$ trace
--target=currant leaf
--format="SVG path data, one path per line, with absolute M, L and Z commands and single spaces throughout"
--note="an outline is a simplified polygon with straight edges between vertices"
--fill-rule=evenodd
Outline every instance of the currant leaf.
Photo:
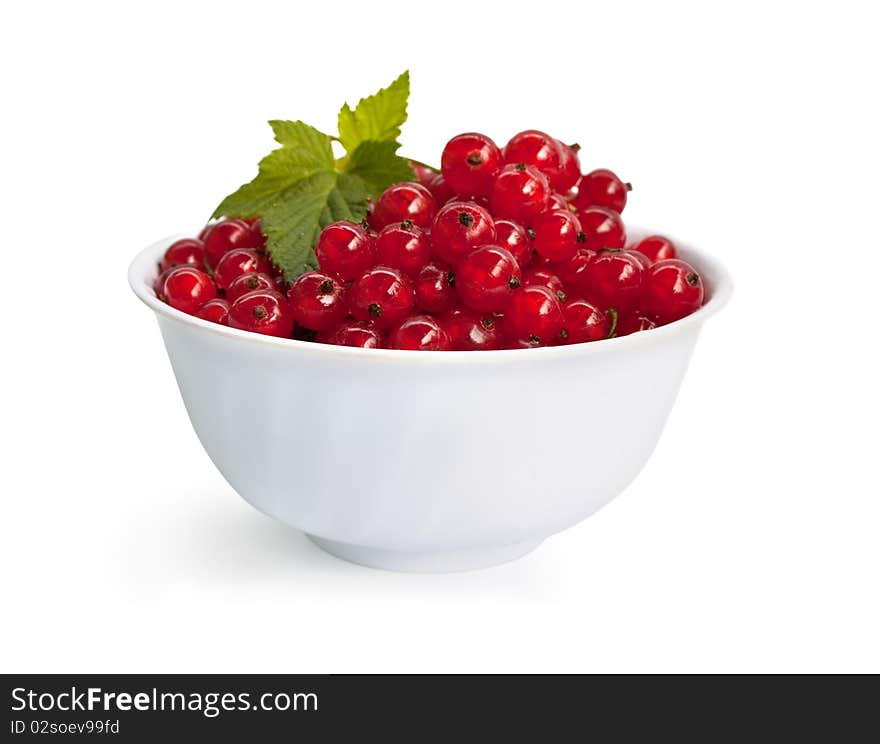
M 398 142 L 369 140 L 360 143 L 348 157 L 345 166 L 345 171 L 362 179 L 371 194 L 379 194 L 392 184 L 403 181 L 410 181 L 414 179 L 415 174 L 408 160 L 395 154 L 400 146 Z
M 360 100 L 353 111 L 346 102 L 338 114 L 339 139 L 347 151 L 352 152 L 361 143 L 369 140 L 378 141 L 395 141 L 400 138 L 401 128 L 407 117 L 407 106 L 410 89 L 409 71 L 405 71 L 386 88 L 379 90 L 376 94 Z

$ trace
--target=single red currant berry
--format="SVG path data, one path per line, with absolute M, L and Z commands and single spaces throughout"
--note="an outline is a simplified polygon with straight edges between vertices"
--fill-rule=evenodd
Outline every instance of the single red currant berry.
M 358 320 L 371 321 L 380 329 L 390 328 L 400 322 L 412 312 L 415 304 L 415 294 L 410 282 L 399 270 L 389 267 L 377 266 L 363 273 L 353 284 L 350 291 L 350 312 Z
M 610 324 L 609 316 L 593 304 L 583 299 L 575 299 L 568 302 L 563 306 L 564 326 L 559 338 L 562 343 L 568 344 L 589 342 L 609 338 Z
M 554 138 L 547 134 L 537 130 L 526 130 L 514 135 L 504 148 L 504 160 L 506 164 L 515 164 L 522 163 L 533 166 L 551 180 L 560 173 L 562 157 L 560 143 Z
M 216 298 L 205 303 L 196 311 L 195 316 L 207 321 L 223 325 L 228 325 L 228 318 L 230 306 L 226 299 Z
M 702 278 L 690 264 L 679 259 L 664 259 L 654 264 L 646 273 L 644 289 L 641 300 L 641 311 L 650 318 L 656 319 L 659 324 L 666 324 L 689 315 L 702 306 L 705 294 Z
M 508 249 L 516 260 L 521 270 L 531 261 L 533 250 L 526 229 L 514 222 L 507 220 L 499 220 L 495 222 L 496 236 L 495 243 Z
M 521 286 L 521 272 L 512 254 L 504 247 L 493 245 L 487 245 L 472 251 L 458 266 L 455 276 L 456 289 L 461 302 L 467 307 L 475 311 L 485 313 L 501 311 L 505 306 L 512 293 Z
M 626 249 L 627 253 L 628 253 L 637 259 L 642 266 L 643 269 L 648 269 L 652 265 L 652 261 L 646 256 L 642 253 L 634 248 L 629 248 L 631 249 Z
M 224 255 L 232 249 L 239 248 L 260 249 L 262 244 L 260 240 L 247 222 L 239 219 L 220 220 L 207 227 L 203 240 L 205 265 L 212 270 Z
M 489 195 L 490 207 L 493 214 L 499 217 L 513 219 L 528 224 L 548 206 L 551 190 L 546 177 L 532 166 L 519 163 L 505 166 L 494 179 L 492 190 Z
M 541 255 L 553 262 L 561 262 L 572 258 L 580 245 L 585 243 L 586 237 L 581 229 L 580 220 L 570 211 L 566 209 L 545 212 L 537 216 L 532 223 L 534 238 L 532 242 L 533 248 Z
M 455 276 L 452 271 L 435 263 L 429 263 L 420 271 L 415 280 L 414 285 L 417 307 L 424 312 L 439 314 L 448 312 L 454 308 L 458 299 L 454 288 L 455 284 Z
M 441 172 L 447 184 L 460 196 L 485 195 L 489 192 L 493 179 L 502 166 L 502 153 L 492 139 L 479 133 L 464 133 L 454 137 L 446 144 L 441 157 Z
M 643 254 L 651 263 L 655 263 L 661 260 L 677 258 L 677 252 L 674 243 L 666 237 L 658 235 L 653 235 L 642 239 L 632 246 L 631 250 L 636 250 Z
M 165 252 L 160 263 L 160 270 L 163 271 L 178 265 L 193 265 L 198 267 L 202 267 L 204 262 L 204 244 L 200 239 L 187 238 L 173 242 Z
M 428 315 L 415 315 L 407 318 L 399 324 L 390 332 L 388 340 L 388 348 L 394 349 L 420 351 L 446 351 L 452 348 L 450 338 L 446 330 L 432 317 Z
M 436 174 L 434 170 L 428 166 L 413 161 L 409 161 L 409 165 L 415 173 L 417 182 L 427 186 Z
M 613 335 L 618 337 L 655 328 L 656 324 L 653 320 L 647 317 L 640 312 L 631 312 L 622 315 L 617 319 L 617 323 L 615 331 Z
M 550 265 L 549 269 L 559 277 L 565 287 L 575 294 L 585 295 L 589 287 L 590 264 L 597 251 L 585 248 L 579 248 L 571 258 L 566 261 Z
M 346 221 L 337 221 L 325 227 L 320 234 L 315 249 L 316 258 L 321 269 L 345 282 L 352 281 L 373 265 L 376 251 L 375 241 L 361 225 Z
M 289 304 L 283 295 L 273 290 L 256 290 L 240 297 L 231 305 L 229 315 L 229 327 L 254 332 L 266 335 L 289 338 L 292 334 L 294 329 L 294 316 Z
M 550 268 L 541 266 L 536 266 L 528 269 L 523 273 L 522 282 L 523 286 L 534 286 L 538 285 L 543 286 L 549 289 L 554 293 L 561 303 L 567 302 L 567 293 L 563 283 L 557 274 L 553 272 Z
M 217 288 L 209 275 L 199 269 L 189 265 L 185 265 L 171 268 L 164 278 L 161 295 L 165 302 L 176 309 L 191 315 L 195 314 L 198 309 L 208 301 L 217 297 Z
M 581 177 L 579 157 L 577 154 L 580 148 L 579 144 L 570 146 L 560 143 L 561 155 L 560 169 L 558 175 L 550 177 L 551 186 L 560 192 L 566 193 L 575 186 Z
M 220 289 L 227 290 L 234 280 L 243 274 L 257 272 L 268 274 L 271 270 L 271 266 L 265 255 L 251 249 L 236 248 L 227 252 L 214 267 L 214 280 Z
M 500 348 L 502 337 L 497 317 L 490 313 L 485 314 L 475 313 L 466 309 L 457 309 L 441 319 L 441 324 L 446 330 L 451 340 L 452 349 L 462 351 L 494 350 Z
M 426 185 L 432 194 L 438 207 L 443 205 L 452 199 L 456 198 L 456 194 L 448 184 L 442 174 L 437 174 Z
M 370 217 L 370 224 L 377 231 L 392 223 L 408 220 L 419 227 L 424 228 L 429 228 L 437 210 L 437 205 L 431 192 L 422 184 L 413 182 L 401 182 L 391 186 L 384 191 L 377 201 Z
M 166 278 L 175 267 L 171 267 L 160 272 L 153 283 L 153 290 L 159 300 L 166 301 L 164 294 L 164 283 Z
M 587 297 L 604 310 L 613 307 L 620 313 L 626 313 L 637 307 L 641 298 L 644 272 L 640 261 L 625 250 L 601 250 L 593 257 L 589 269 L 589 287 L 586 293 Z
M 331 333 L 327 337 L 319 336 L 319 341 L 336 345 L 363 348 L 382 348 L 383 340 L 379 331 L 370 322 L 356 321 L 351 320 L 342 323 Z
M 348 314 L 344 287 L 333 276 L 321 271 L 312 271 L 301 275 L 292 284 L 287 293 L 287 298 L 291 305 L 296 322 L 303 327 L 316 331 L 325 331 L 338 325 Z
M 539 285 L 524 286 L 512 295 L 505 311 L 503 330 L 507 339 L 516 340 L 527 340 L 534 346 L 550 344 L 559 335 L 564 323 L 561 304 L 555 294 L 545 286 Z
M 399 269 L 410 278 L 415 277 L 422 268 L 429 262 L 431 253 L 431 245 L 426 232 L 408 220 L 387 225 L 380 232 L 376 241 L 376 263 Z
M 431 230 L 431 242 L 435 255 L 443 261 L 455 265 L 477 247 L 481 245 L 493 243 L 496 237 L 496 233 L 494 221 L 486 209 L 472 202 L 462 201 L 454 201 L 447 204 L 438 211 Z
M 230 304 L 243 295 L 255 290 L 275 290 L 279 289 L 279 285 L 277 281 L 266 273 L 260 272 L 249 272 L 241 275 L 234 279 L 226 290 L 225 295 L 226 300 Z
M 622 248 L 625 243 L 625 228 L 619 213 L 611 209 L 599 206 L 591 206 L 578 211 L 578 215 L 582 230 L 586 237 L 583 243 L 583 247 L 598 250 L 603 248 L 610 249 Z
M 627 194 L 632 188 L 631 184 L 622 182 L 612 171 L 605 169 L 597 169 L 583 176 L 577 184 L 577 194 L 574 200 L 575 207 L 580 211 L 592 206 L 599 206 L 611 209 L 620 214 L 623 210 L 627 201 Z

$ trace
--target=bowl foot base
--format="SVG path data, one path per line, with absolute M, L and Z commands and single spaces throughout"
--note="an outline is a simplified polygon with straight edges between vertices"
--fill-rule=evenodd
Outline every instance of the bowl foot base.
M 469 548 L 449 551 L 426 553 L 396 551 L 344 543 L 308 535 L 309 539 L 320 548 L 338 558 L 368 567 L 393 571 L 423 573 L 440 573 L 472 570 L 494 566 L 514 560 L 532 551 L 540 545 L 542 540 L 530 540 L 506 545 Z

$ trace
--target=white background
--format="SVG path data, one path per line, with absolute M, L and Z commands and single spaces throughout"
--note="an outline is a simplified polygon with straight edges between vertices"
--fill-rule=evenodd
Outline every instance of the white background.
M 2 671 L 880 671 L 878 421 L 878 158 L 877 39 L 867 3 L 643 3 L 616 3 L 439 3 L 19 3 L 5 15 L 0 33 L 3 226 L 2 505 Z M 141 246 L 173 231 L 196 231 L 221 197 L 252 175 L 258 158 L 272 147 L 267 118 L 299 118 L 331 130 L 339 106 L 386 84 L 410 67 L 413 91 L 403 150 L 435 162 L 446 139 L 461 130 L 482 130 L 502 141 L 521 128 L 537 127 L 582 144 L 585 167 L 611 167 L 636 185 L 624 218 L 685 237 L 725 260 L 738 285 L 733 303 L 706 327 L 661 444 L 638 480 L 611 506 L 517 562 L 472 574 L 403 576 L 344 564 L 244 504 L 215 471 L 190 428 L 153 318 L 126 287 L 126 264 Z

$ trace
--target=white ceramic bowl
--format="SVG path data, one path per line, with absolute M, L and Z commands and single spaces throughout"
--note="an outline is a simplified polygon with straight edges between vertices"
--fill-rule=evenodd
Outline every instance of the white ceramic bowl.
M 182 397 L 194 428 L 207 453 L 232 487 L 257 509 L 306 532 L 315 543 L 336 556 L 368 566 L 405 571 L 452 571 L 483 567 L 511 560 L 531 551 L 547 537 L 579 522 L 615 497 L 635 478 L 654 448 L 672 406 L 703 322 L 726 303 L 733 288 L 726 272 L 715 260 L 685 247 L 680 253 L 702 273 L 710 298 L 699 311 L 670 325 L 620 338 L 565 347 L 479 352 L 422 352 L 347 348 L 257 335 L 214 324 L 177 311 L 156 298 L 152 288 L 158 262 L 173 236 L 145 248 L 130 265 L 129 280 L 136 295 L 155 311 Z

